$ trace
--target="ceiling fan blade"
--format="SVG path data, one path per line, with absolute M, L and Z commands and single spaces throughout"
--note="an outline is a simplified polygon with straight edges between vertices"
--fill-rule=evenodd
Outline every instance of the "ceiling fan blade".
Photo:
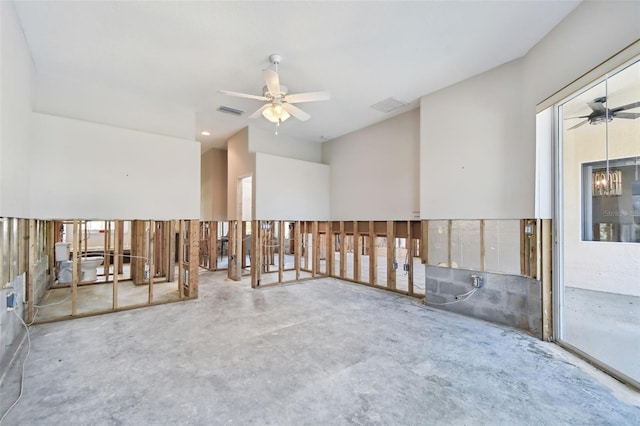
M 640 107 L 640 101 L 619 107 L 617 107 L 611 110 L 614 113 L 625 110 L 632 109 Z
M 615 113 L 612 115 L 616 118 L 633 119 L 639 118 L 640 117 L 640 113 L 632 113 L 618 112 L 620 113 Z
M 584 116 L 568 117 L 563 118 L 566 120 L 573 119 L 579 119 L 588 118 L 589 116 L 590 115 L 586 115 Z
M 268 107 L 272 104 L 268 103 L 264 105 L 248 117 L 251 119 L 254 119 L 259 117 L 261 116 L 263 111 L 268 108 Z
M 285 97 L 285 101 L 291 103 L 299 103 L 317 101 L 322 101 L 330 99 L 330 93 L 325 91 L 320 91 L 318 92 L 311 92 L 295 94 L 287 95 Z
M 602 102 L 597 102 L 593 101 L 595 102 L 589 102 L 587 103 L 590 108 L 595 112 L 605 112 L 605 108 Z
M 223 90 L 219 90 L 220 93 L 231 96 L 245 98 L 265 101 L 269 100 L 266 97 L 262 96 L 247 94 L 236 92 Z
M 278 74 L 275 71 L 266 69 L 268 70 L 263 70 L 263 75 L 267 86 L 269 91 L 274 97 L 278 97 L 281 92 L 279 78 Z
M 585 120 L 567 129 L 568 130 L 572 130 L 582 126 L 588 122 L 588 120 Z
M 307 121 L 311 116 L 297 107 L 289 103 L 283 103 L 282 105 L 285 110 L 293 116 L 298 119 L 302 121 Z

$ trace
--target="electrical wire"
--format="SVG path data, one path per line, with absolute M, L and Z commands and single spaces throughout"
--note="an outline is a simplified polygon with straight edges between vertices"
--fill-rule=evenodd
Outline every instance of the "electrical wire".
M 447 305 L 462 302 L 468 300 L 478 289 L 479 288 L 474 288 L 468 292 L 460 295 L 455 296 L 455 300 L 447 302 L 442 303 L 430 302 L 425 299 L 424 302 L 425 304 L 438 305 L 442 306 L 443 305 Z
M 69 294 L 66 298 L 58 302 L 53 303 L 44 305 L 38 305 L 34 304 L 33 306 L 36 308 L 42 308 L 59 305 L 67 301 L 71 296 L 71 294 Z
M 28 349 L 27 353 L 23 362 L 22 369 L 19 396 L 14 402 L 5 412 L 0 419 L 0 423 L 1 425 L 5 418 L 9 413 L 18 403 L 23 396 L 24 384 L 24 376 L 26 363 L 30 354 L 31 348 L 30 334 L 29 329 L 27 325 L 17 312 L 16 310 L 13 311 L 16 316 L 24 326 L 27 334 L 28 345 Z

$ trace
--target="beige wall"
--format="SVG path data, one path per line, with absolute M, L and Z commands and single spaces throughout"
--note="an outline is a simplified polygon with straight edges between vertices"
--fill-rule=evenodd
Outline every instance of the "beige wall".
M 522 60 L 517 60 L 455 85 L 423 97 L 421 101 L 420 172 L 420 205 L 421 217 L 425 219 L 509 219 L 527 217 L 533 215 L 534 188 L 533 181 L 534 157 L 528 153 L 535 145 L 529 145 L 521 130 L 524 119 L 522 112 Z
M 419 156 L 420 122 L 419 110 L 415 109 L 325 143 L 322 147 L 323 153 L 323 162 L 331 167 L 330 176 L 331 220 L 406 220 L 419 218 Z
M 200 214 L 200 143 L 188 140 L 44 114 L 32 113 L 31 190 L 31 212 L 34 217 L 42 219 L 153 219 L 160 220 L 177 219 L 197 219 Z
M 536 146 L 536 105 L 612 55 L 640 38 L 640 2 L 613 2 L 584 2 L 522 58 L 437 92 L 424 96 L 421 101 L 421 166 L 421 216 L 428 219 L 449 218 L 516 218 L 535 216 Z M 602 22 L 616 23 L 614 31 Z
M 330 169 L 328 165 L 260 153 L 256 153 L 255 196 L 256 208 L 256 214 L 255 219 L 264 220 L 329 220 L 330 209 L 329 188 L 329 177 Z
M 238 197 L 238 185 L 239 179 L 255 175 L 255 153 L 250 153 L 248 149 L 249 143 L 248 139 L 249 135 L 248 128 L 244 128 L 233 136 L 228 140 L 227 159 L 227 216 L 228 220 L 241 220 L 238 213 L 238 207 L 241 203 Z M 252 183 L 255 185 L 255 178 Z M 253 201 L 251 205 L 256 205 Z M 252 191 L 254 195 L 256 191 Z
M 201 155 L 201 210 L 200 219 L 204 221 L 221 220 L 227 220 L 227 150 L 210 149 Z

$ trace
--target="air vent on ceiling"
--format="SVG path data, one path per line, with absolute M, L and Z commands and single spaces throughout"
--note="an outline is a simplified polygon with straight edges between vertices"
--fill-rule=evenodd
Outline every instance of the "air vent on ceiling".
M 406 106 L 409 104 L 407 103 L 392 97 L 391 97 L 378 102 L 370 107 L 378 111 L 388 113 Z
M 241 110 L 240 110 L 230 107 L 222 105 L 218 107 L 217 110 L 218 111 L 234 115 L 239 116 L 243 114 L 245 112 Z

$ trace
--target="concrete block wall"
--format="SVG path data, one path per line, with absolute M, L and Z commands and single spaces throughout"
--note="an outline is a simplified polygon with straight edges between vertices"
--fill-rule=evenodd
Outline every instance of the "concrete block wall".
M 26 274 L 22 274 L 17 277 L 0 291 L 0 370 L 4 374 L 0 374 L 1 381 L 14 354 L 18 349 L 23 337 L 26 332 L 23 325 L 15 315 L 16 312 L 21 318 L 25 318 L 26 305 L 22 303 L 24 297 Z M 7 306 L 7 295 L 11 292 L 15 292 L 17 299 L 17 306 L 15 311 L 8 311 Z
M 26 274 L 22 273 L 0 291 L 0 383 L 8 370 L 11 360 L 18 349 L 26 332 L 24 326 L 20 320 L 16 317 L 16 313 L 24 320 L 26 320 L 26 304 L 23 302 L 26 289 Z M 43 256 L 38 262 L 35 267 L 34 282 L 34 299 L 37 304 L 40 301 L 48 286 L 49 279 L 48 266 L 48 256 Z M 15 291 L 17 299 L 17 305 L 15 313 L 7 309 L 7 294 Z
M 426 304 L 433 307 L 521 329 L 541 339 L 542 332 L 541 282 L 537 280 L 523 276 L 500 274 L 461 269 L 456 269 L 426 265 Z M 483 279 L 483 286 L 466 300 L 444 305 L 440 304 L 456 301 L 455 296 L 463 294 L 473 289 L 471 282 L 471 275 L 480 275 Z

